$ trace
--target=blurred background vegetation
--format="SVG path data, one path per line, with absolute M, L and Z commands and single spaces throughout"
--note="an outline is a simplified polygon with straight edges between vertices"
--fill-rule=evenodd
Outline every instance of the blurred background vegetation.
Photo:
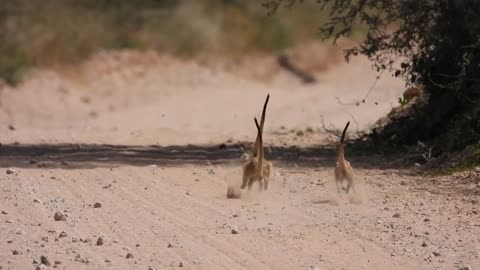
M 221 0 L 135 0 L 1 0 L 0 6 L 0 77 L 12 84 L 18 83 L 25 71 L 32 67 L 41 67 L 75 63 L 83 60 L 99 50 L 110 49 L 152 49 L 181 56 L 194 57 L 200 54 L 209 54 L 233 56 L 248 52 L 274 52 L 293 46 L 297 43 L 320 38 L 317 28 L 325 22 L 326 12 L 320 12 L 315 3 L 305 3 L 293 11 L 286 9 L 281 10 L 274 16 L 269 16 L 261 1 Z

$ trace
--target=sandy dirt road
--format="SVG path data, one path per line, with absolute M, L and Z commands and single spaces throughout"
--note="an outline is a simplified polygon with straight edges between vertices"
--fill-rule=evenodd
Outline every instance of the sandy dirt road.
M 0 269 L 35 269 L 44 255 L 49 258 L 50 268 L 65 269 L 468 269 L 480 269 L 480 183 L 475 172 L 459 176 L 430 178 L 416 175 L 413 169 L 398 170 L 380 156 L 349 156 L 356 171 L 359 191 L 354 198 L 343 197 L 332 200 L 331 184 L 335 154 L 331 144 L 333 137 L 322 130 L 322 118 L 327 126 L 341 128 L 348 119 L 352 121 L 350 134 L 368 127 L 395 106 L 404 84 L 386 76 L 381 79 L 365 104 L 358 106 L 341 106 L 335 96 L 347 103 L 361 100 L 375 79 L 368 63 L 359 60 L 349 65 L 339 63 L 317 74 L 317 84 L 304 85 L 288 73 L 279 70 L 268 80 L 254 80 L 242 73 L 156 55 L 131 53 L 102 53 L 78 70 L 39 71 L 17 89 L 3 89 L 2 94 L 0 165 L 3 169 L 0 187 Z M 244 192 L 241 199 L 226 199 L 227 185 L 240 185 L 240 142 L 253 141 L 255 134 L 253 117 L 259 115 L 266 92 L 271 94 L 265 129 L 267 156 L 274 163 L 274 175 L 268 192 Z M 66 216 L 66 220 L 54 221 L 56 211 Z M 96 245 L 99 237 L 104 241 L 101 245 Z

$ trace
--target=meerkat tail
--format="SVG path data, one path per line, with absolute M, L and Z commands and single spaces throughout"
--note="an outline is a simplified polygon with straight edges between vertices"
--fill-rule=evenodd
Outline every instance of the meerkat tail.
M 348 121 L 343 131 L 340 142 L 338 150 L 338 161 L 343 163 L 345 159 L 344 156 L 344 140 L 346 133 L 347 130 L 349 126 L 350 122 Z
M 267 94 L 266 100 L 265 100 L 263 108 L 262 113 L 260 124 L 261 131 L 263 132 L 264 125 L 266 112 L 267 105 L 269 101 L 269 94 Z M 259 144 L 259 140 L 258 133 L 257 135 L 254 146 L 254 150 L 255 154 L 257 154 L 258 144 Z
M 258 150 L 259 150 L 258 156 L 257 171 L 257 176 L 261 176 L 263 168 L 264 153 L 263 144 L 262 134 L 261 129 L 256 118 L 254 118 L 257 129 L 259 141 L 259 146 Z
M 350 122 L 348 121 L 343 131 L 340 142 L 341 143 L 343 144 L 346 132 L 349 126 Z

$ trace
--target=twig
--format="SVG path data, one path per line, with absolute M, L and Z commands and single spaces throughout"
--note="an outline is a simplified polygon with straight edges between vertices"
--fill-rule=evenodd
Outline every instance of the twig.
M 329 128 L 326 126 L 325 121 L 323 115 L 321 115 L 321 119 L 322 127 L 324 130 L 326 132 L 335 136 L 339 138 L 341 137 L 340 131 L 337 130 L 331 127 Z
M 345 106 L 359 106 L 361 102 L 362 103 L 365 103 L 367 99 L 375 87 L 378 81 L 381 77 L 383 73 L 386 69 L 383 69 L 376 77 L 374 81 L 369 89 L 365 95 L 364 98 L 359 101 L 357 101 L 350 103 L 345 103 L 340 100 L 339 97 L 335 97 L 338 103 Z

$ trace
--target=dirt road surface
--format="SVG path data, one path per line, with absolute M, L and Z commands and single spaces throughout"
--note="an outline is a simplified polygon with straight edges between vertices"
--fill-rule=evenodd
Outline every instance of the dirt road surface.
M 462 176 L 440 177 L 421 177 L 413 169 L 397 169 L 381 156 L 348 156 L 355 169 L 358 191 L 351 197 L 336 197 L 331 184 L 336 153 L 331 142 L 337 138 L 324 131 L 323 127 L 340 129 L 348 120 L 352 121 L 349 136 L 367 128 L 392 108 L 404 89 L 403 82 L 383 75 L 364 104 L 344 106 L 337 102 L 354 103 L 363 98 L 376 78 L 368 63 L 360 59 L 350 64 L 337 63 L 316 73 L 317 83 L 305 85 L 286 71 L 272 68 L 273 59 L 231 68 L 224 64 L 207 65 L 149 53 L 101 53 L 81 67 L 34 72 L 25 83 L 14 89 L 3 89 L 1 95 L 0 166 L 0 269 L 34 269 L 48 257 L 47 269 L 384 269 L 480 269 L 480 183 L 475 171 Z M 241 179 L 241 142 L 252 142 L 255 136 L 254 116 L 259 116 L 266 93 L 271 95 L 265 128 L 266 155 L 274 164 L 273 178 L 268 192 L 242 192 L 242 199 L 226 199 L 227 186 L 239 186 Z M 251 76 L 249 72 L 266 75 L 263 79 Z

